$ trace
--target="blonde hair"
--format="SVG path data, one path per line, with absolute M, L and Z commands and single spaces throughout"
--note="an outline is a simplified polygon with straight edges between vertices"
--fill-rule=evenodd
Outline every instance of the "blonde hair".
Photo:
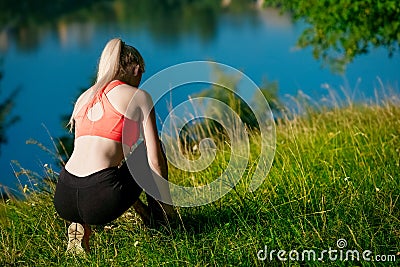
M 133 67 L 139 64 L 139 68 L 142 73 L 145 71 L 145 64 L 143 58 L 137 49 L 129 45 L 127 45 L 119 38 L 114 38 L 107 43 L 102 52 L 98 65 L 98 69 L 96 81 L 92 87 L 92 91 L 88 102 L 92 101 L 95 95 L 112 81 L 116 79 L 125 81 L 128 75 L 132 75 Z M 75 107 L 68 124 L 71 132 L 74 125 L 74 118 L 77 111 Z

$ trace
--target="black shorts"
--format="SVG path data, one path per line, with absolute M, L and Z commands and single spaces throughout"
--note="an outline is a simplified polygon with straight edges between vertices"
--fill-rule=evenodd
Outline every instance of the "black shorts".
M 121 167 L 110 167 L 94 173 L 85 177 L 78 177 L 70 173 L 63 168 L 60 173 L 54 196 L 54 202 L 55 208 L 61 218 L 69 221 L 94 225 L 99 225 L 109 223 L 123 214 L 139 197 L 142 190 L 132 177 L 125 162 Z

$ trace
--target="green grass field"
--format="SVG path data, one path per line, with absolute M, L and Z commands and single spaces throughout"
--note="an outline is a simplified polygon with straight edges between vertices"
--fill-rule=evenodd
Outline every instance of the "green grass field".
M 10 200 L 0 205 L 0 266 L 264 266 L 321 266 L 397 266 L 400 261 L 400 103 L 399 96 L 393 95 L 366 103 L 338 102 L 329 102 L 329 107 L 322 104 L 312 105 L 298 102 L 302 110 L 296 115 L 286 110 L 276 126 L 276 153 L 271 170 L 261 187 L 251 194 L 247 188 L 251 175 L 251 167 L 257 155 L 252 155 L 245 175 L 234 189 L 220 200 L 204 206 L 179 209 L 180 221 L 176 227 L 146 228 L 132 210 L 109 225 L 95 227 L 91 242 L 92 252 L 84 257 L 69 256 L 64 254 L 67 243 L 66 229 L 68 224 L 57 216 L 52 203 L 53 187 L 48 190 L 35 190 L 34 182 L 26 188 L 32 194 L 24 201 Z M 194 176 L 184 175 L 174 168 L 170 168 L 171 180 L 184 183 L 185 179 L 200 180 L 205 177 L 217 177 L 227 163 L 227 157 L 217 155 L 217 162 L 203 173 Z M 256 153 L 259 146 L 257 132 L 251 132 L 251 152 Z M 301 260 L 304 251 L 316 251 L 316 260 L 310 259 Z M 48 167 L 45 171 L 50 178 L 54 178 L 56 174 Z M 359 252 L 359 262 L 350 255 L 356 256 L 355 251 Z M 317 260 L 322 254 L 324 260 Z M 346 247 L 339 242 L 347 242 Z M 370 261 L 364 260 L 363 255 Z

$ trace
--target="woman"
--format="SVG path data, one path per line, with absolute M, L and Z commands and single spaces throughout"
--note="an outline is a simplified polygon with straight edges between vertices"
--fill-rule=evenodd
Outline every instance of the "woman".
M 89 251 L 90 225 L 98 225 L 108 223 L 120 216 L 132 205 L 145 222 L 149 222 L 152 215 L 159 219 L 174 216 L 174 210 L 170 205 L 161 204 L 147 195 L 148 207 L 138 199 L 142 190 L 135 181 L 127 165 L 124 161 L 133 144 L 137 143 L 140 133 L 144 139 L 145 149 L 138 149 L 136 153 L 144 152 L 143 157 L 147 159 L 144 167 L 142 163 L 132 167 L 136 175 L 146 175 L 151 176 L 151 171 L 167 179 L 168 172 L 165 157 L 161 148 L 156 125 L 152 100 L 149 94 L 138 88 L 145 67 L 143 59 L 139 52 L 133 47 L 126 44 L 120 39 L 112 39 L 106 45 L 100 58 L 96 83 L 79 97 L 75 105 L 70 121 L 70 127 L 75 129 L 75 139 L 73 153 L 60 173 L 54 197 L 54 204 L 57 212 L 63 219 L 73 222 L 68 229 L 69 240 L 67 251 Z M 167 195 L 169 191 L 164 189 L 159 189 Z M 164 216 L 160 215 L 162 210 Z

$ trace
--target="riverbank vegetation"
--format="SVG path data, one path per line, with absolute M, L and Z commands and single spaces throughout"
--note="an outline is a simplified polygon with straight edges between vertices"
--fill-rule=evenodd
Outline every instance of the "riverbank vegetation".
M 388 92 L 378 99 L 357 104 L 349 99 L 340 101 L 332 90 L 329 95 L 321 101 L 314 102 L 306 97 L 294 97 L 292 102 L 297 105 L 295 113 L 285 107 L 276 126 L 277 145 L 275 158 L 271 170 L 258 190 L 250 194 L 247 187 L 256 158 L 251 158 L 246 172 L 235 188 L 220 200 L 204 206 L 179 209 L 180 219 L 177 225 L 152 229 L 145 227 L 132 210 L 110 224 L 95 228 L 91 242 L 92 252 L 84 257 L 68 256 L 64 253 L 67 241 L 66 232 L 67 224 L 56 215 L 52 202 L 56 174 L 50 165 L 45 165 L 45 186 L 36 183 L 34 175 L 30 177 L 32 184 L 21 185 L 21 190 L 27 197 L 25 201 L 11 199 L 0 204 L 0 249 L 2 253 L 0 265 L 5 266 L 234 266 L 259 266 L 267 263 L 281 265 L 276 253 L 272 255 L 272 263 L 268 255 L 264 260 L 261 250 L 270 252 L 274 250 L 296 251 L 315 250 L 320 257 L 322 250 L 339 249 L 337 240 L 346 241 L 345 249 L 360 252 L 360 263 L 366 266 L 379 266 L 382 262 L 362 260 L 362 251 L 371 250 L 370 259 L 379 255 L 387 255 L 386 259 L 399 261 L 400 235 L 400 212 L 399 208 L 400 192 L 399 176 L 400 164 L 400 95 Z M 356 259 L 340 260 L 340 254 L 334 262 L 325 254 L 324 265 L 344 266 Z M 322 261 L 304 260 L 291 260 L 292 265 L 306 264 L 312 266 L 320 265 Z M 250 133 L 252 151 L 257 151 L 259 140 L 256 131 Z M 173 180 L 187 179 L 171 167 L 170 174 Z M 218 157 L 217 165 L 226 167 L 225 157 Z M 218 177 L 221 169 L 211 168 L 209 174 Z M 29 175 L 28 171 L 22 171 L 18 175 Z M 202 179 L 194 174 L 193 179 Z M 216 143 L 221 148 L 227 146 Z

